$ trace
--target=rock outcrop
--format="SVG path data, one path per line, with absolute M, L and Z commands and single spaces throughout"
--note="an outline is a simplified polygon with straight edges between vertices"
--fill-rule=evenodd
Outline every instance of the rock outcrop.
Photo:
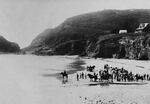
M 146 60 L 150 59 L 150 34 L 148 33 L 143 33 L 137 34 L 131 33 L 133 34 L 121 34 L 109 36 L 109 39 L 106 39 L 102 41 L 98 41 L 96 46 L 97 46 L 96 48 L 93 56 L 96 57 L 104 57 L 108 58 L 112 57 L 117 58 L 122 58 L 135 59 Z

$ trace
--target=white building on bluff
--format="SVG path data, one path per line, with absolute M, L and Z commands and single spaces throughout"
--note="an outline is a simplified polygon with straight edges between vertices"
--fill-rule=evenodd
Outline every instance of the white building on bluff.
M 119 34 L 126 33 L 127 33 L 127 30 L 119 30 Z

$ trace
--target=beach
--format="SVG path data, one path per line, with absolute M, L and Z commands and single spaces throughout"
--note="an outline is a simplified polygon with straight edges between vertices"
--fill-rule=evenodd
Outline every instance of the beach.
M 137 84 L 121 85 L 116 84 L 104 85 L 99 85 L 89 86 L 90 82 L 90 79 L 82 79 L 78 81 L 76 79 L 76 73 L 86 72 L 85 70 L 86 66 L 91 65 L 95 65 L 95 71 L 103 68 L 106 63 L 113 67 L 116 66 L 121 68 L 122 67 L 134 73 L 150 73 L 150 66 L 149 61 L 141 61 L 121 59 L 95 59 L 81 58 L 77 56 L 45 56 L 23 55 L 0 55 L 0 63 L 1 61 L 0 68 L 0 103 L 3 104 L 61 104 L 150 104 L 150 98 L 149 100 L 150 94 L 150 85 L 149 81 L 141 82 L 147 84 L 135 85 Z M 68 81 L 66 84 L 62 84 L 62 80 L 59 73 L 63 71 L 66 70 L 69 75 L 68 77 Z

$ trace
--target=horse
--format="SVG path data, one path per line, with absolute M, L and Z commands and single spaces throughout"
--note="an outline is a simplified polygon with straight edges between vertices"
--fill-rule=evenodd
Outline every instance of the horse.
M 67 81 L 68 83 L 68 73 L 67 75 L 66 71 L 59 73 L 61 74 L 63 78 L 62 82 L 64 85 Z
M 59 73 L 62 75 L 63 79 L 66 78 L 68 79 L 68 73 L 67 75 L 66 71 Z
M 143 81 L 144 80 L 143 76 L 137 75 L 136 73 L 135 77 L 136 81 L 140 81 L 139 80 Z
M 87 66 L 87 71 L 93 72 L 94 68 L 95 70 L 95 65 L 91 66 Z
M 113 81 L 113 75 L 112 74 L 108 74 L 107 72 L 107 74 L 105 73 L 104 75 L 104 72 L 101 76 L 101 80 L 104 81 L 102 80 L 107 80 L 107 81 L 111 80 L 112 83 Z
M 96 75 L 88 74 L 87 75 L 90 79 L 90 81 L 93 81 L 93 78 L 95 82 L 96 82 L 98 78 L 97 75 L 96 73 Z

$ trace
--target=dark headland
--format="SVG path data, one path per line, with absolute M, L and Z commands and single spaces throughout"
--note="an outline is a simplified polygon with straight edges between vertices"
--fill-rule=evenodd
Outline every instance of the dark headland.
M 20 48 L 18 44 L 14 42 L 11 42 L 7 40 L 2 36 L 0 36 L 0 53 L 3 53 L 1 54 L 6 53 L 13 53 L 17 54 L 20 53 Z

